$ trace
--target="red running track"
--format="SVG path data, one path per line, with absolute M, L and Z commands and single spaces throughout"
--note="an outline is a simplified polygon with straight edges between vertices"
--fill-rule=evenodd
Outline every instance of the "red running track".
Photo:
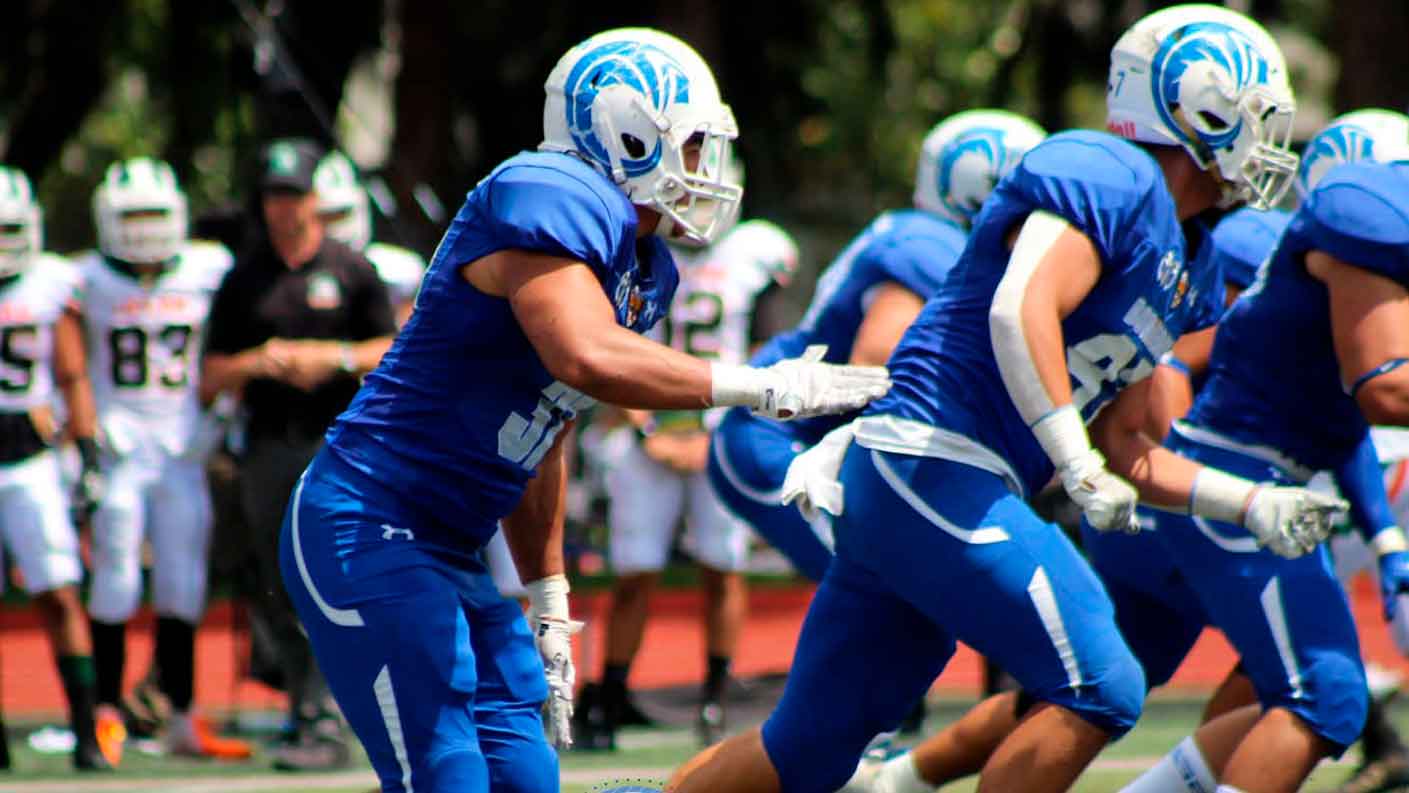
M 60 683 L 36 613 L 24 607 L 0 609 L 0 705 L 8 718 L 59 718 L 64 708 Z M 652 597 L 652 612 L 638 661 L 633 665 L 631 686 L 645 688 L 690 684 L 703 678 L 705 664 L 700 615 L 700 594 L 696 591 L 660 591 Z M 283 696 L 253 681 L 239 679 L 237 658 L 243 656 L 243 634 L 234 627 L 238 615 L 228 602 L 213 605 L 198 635 L 196 705 L 214 710 L 282 708 Z M 801 621 L 812 592 L 811 587 L 758 588 L 750 593 L 751 614 L 734 671 L 742 676 L 784 672 L 790 665 Z M 1379 612 L 1379 599 L 1368 579 L 1360 579 L 1354 588 L 1354 608 L 1367 658 L 1409 675 L 1409 663 L 1395 651 Z M 1198 690 L 1208 690 L 1224 676 L 1235 657 L 1219 632 L 1207 631 L 1173 679 L 1172 686 Z M 608 597 L 602 592 L 575 598 L 573 614 L 588 621 L 588 628 L 578 640 L 580 680 L 599 677 L 603 629 Z M 127 680 L 132 684 L 144 674 L 151 651 L 154 621 L 150 612 L 144 610 L 129 628 Z M 982 670 L 975 654 L 963 646 L 935 685 L 960 693 L 977 691 Z

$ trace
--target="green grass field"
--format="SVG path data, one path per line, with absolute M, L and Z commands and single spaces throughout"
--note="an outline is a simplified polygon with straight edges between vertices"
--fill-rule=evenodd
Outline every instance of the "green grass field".
M 242 791 L 285 791 L 289 793 L 367 793 L 376 783 L 363 759 L 353 771 L 315 775 L 274 774 L 260 757 L 246 764 L 223 764 L 183 759 L 147 756 L 129 746 L 122 768 L 113 774 L 80 777 L 69 771 L 67 755 L 42 755 L 30 749 L 23 738 L 24 729 L 11 728 L 11 744 L 15 768 L 0 778 L 0 791 L 7 793 L 136 793 L 148 791 L 180 791 L 184 793 L 234 793 Z M 696 750 L 693 733 L 680 727 L 649 730 L 628 730 L 620 736 L 621 749 L 614 753 L 570 753 L 562 762 L 563 793 L 586 793 L 621 784 L 662 783 L 672 769 Z M 1201 702 L 1159 699 L 1150 703 L 1139 726 L 1127 738 L 1106 750 L 1073 789 L 1082 793 L 1108 793 L 1118 790 L 1189 732 L 1197 720 Z M 1338 764 L 1323 764 L 1306 787 L 1308 791 L 1330 790 L 1353 768 L 1354 751 Z M 956 717 L 968 703 L 955 700 L 933 703 L 927 729 L 934 729 Z M 1394 721 L 1402 728 L 1409 726 L 1409 704 L 1393 708 Z M 968 793 L 975 786 L 970 780 L 943 788 L 948 793 Z

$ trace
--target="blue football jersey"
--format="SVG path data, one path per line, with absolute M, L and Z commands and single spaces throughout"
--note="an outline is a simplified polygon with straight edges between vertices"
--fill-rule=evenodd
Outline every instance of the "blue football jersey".
M 1223 274 L 1223 281 L 1245 290 L 1253 283 L 1257 270 L 1272 252 L 1291 219 L 1292 213 L 1280 210 L 1261 211 L 1249 208 L 1241 208 L 1223 217 L 1213 229 L 1214 255 Z
M 960 227 L 931 213 L 913 209 L 884 212 L 851 241 L 821 275 L 805 315 L 797 327 L 774 337 L 756 352 L 749 364 L 761 367 L 801 355 L 809 345 L 827 344 L 825 360 L 836 364 L 849 362 L 853 344 L 875 289 L 886 282 L 896 282 L 926 300 L 934 294 L 964 247 L 966 233 Z M 810 445 L 851 417 L 824 417 L 788 423 L 795 436 Z
M 1292 219 L 1269 263 L 1260 270 L 1256 282 L 1230 309 L 1218 331 L 1210 367 L 1210 380 L 1198 397 L 1187 421 L 1244 443 L 1273 448 L 1308 470 L 1335 469 L 1369 431 L 1357 403 L 1346 393 L 1333 344 L 1327 288 L 1304 269 L 1305 253 L 1316 249 L 1409 286 L 1409 167 L 1370 163 L 1352 163 L 1336 167 L 1318 184 Z
M 1104 270 L 1092 291 L 1063 324 L 1074 404 L 1088 421 L 1125 386 L 1149 375 L 1158 359 L 1180 335 L 1215 323 L 1221 311 L 1224 292 L 1205 232 L 1194 223 L 1182 228 L 1156 160 L 1139 147 L 1105 132 L 1073 131 L 1053 135 L 1032 150 L 997 186 L 978 217 L 963 252 L 940 290 L 906 333 L 888 364 L 894 385 L 889 394 L 868 407 L 867 414 L 888 414 L 953 432 L 977 442 L 1006 460 L 1027 494 L 1035 494 L 1051 477 L 1054 469 L 1006 392 L 993 351 L 988 315 L 1010 254 L 1004 237 L 1030 213 L 1040 209 L 1060 216 L 1092 240 Z
M 519 249 L 575 259 L 590 266 L 616 309 L 619 324 L 637 331 L 647 330 L 667 312 L 678 278 L 665 242 L 653 236 L 637 239 L 637 212 L 622 192 L 605 177 L 574 157 L 555 153 L 523 153 L 504 162 L 471 192 L 443 238 L 423 280 L 413 314 L 376 370 L 368 375 L 360 392 L 327 434 L 328 450 L 369 478 L 369 486 L 384 495 L 367 507 L 382 510 L 389 523 L 448 529 L 456 541 L 476 547 L 491 537 L 496 521 L 515 508 L 527 482 L 565 424 L 593 400 L 551 377 L 525 336 L 505 299 L 486 296 L 463 279 L 461 267 L 497 250 Z

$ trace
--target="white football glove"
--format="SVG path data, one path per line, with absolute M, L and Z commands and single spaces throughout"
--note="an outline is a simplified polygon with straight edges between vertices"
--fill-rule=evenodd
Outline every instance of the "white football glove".
M 1250 495 L 1242 525 L 1253 534 L 1259 545 L 1284 558 L 1293 559 L 1310 552 L 1330 535 L 1337 515 L 1346 511 L 1349 505 L 1344 500 L 1300 487 L 1260 486 Z
M 569 588 L 565 576 L 558 574 L 528 583 L 525 587 L 529 595 L 530 607 L 527 617 L 536 645 L 544 664 L 548 693 L 544 706 L 544 728 L 548 743 L 560 749 L 569 749 L 572 745 L 571 727 L 574 703 L 575 677 L 571 637 L 582 630 L 584 623 L 568 617 L 567 595 Z
M 1128 482 L 1107 470 L 1104 457 L 1097 450 L 1089 449 L 1086 453 L 1072 460 L 1058 470 L 1066 492 L 1081 509 L 1088 522 L 1098 531 L 1121 531 L 1131 534 L 1139 533 L 1140 527 L 1136 513 L 1139 497 L 1135 488 Z
M 799 509 L 809 522 L 815 521 L 820 517 L 819 510 L 823 510 L 838 517 L 843 513 L 844 499 L 843 485 L 839 482 L 840 467 L 854 436 L 853 424 L 848 424 L 831 431 L 818 443 L 795 457 L 786 472 L 781 493 L 783 505 L 796 501 Z
M 838 365 L 820 362 L 826 351 L 826 345 L 815 345 L 807 348 L 801 358 L 784 360 L 765 368 L 712 363 L 712 403 L 717 406 L 740 405 L 750 407 L 755 413 L 778 419 L 795 419 L 842 413 L 858 409 L 886 393 L 892 385 L 886 367 Z

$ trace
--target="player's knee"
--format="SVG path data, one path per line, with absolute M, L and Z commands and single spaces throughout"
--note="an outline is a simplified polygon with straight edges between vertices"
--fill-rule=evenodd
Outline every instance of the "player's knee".
M 497 793 L 556 793 L 559 783 L 558 756 L 543 738 L 541 731 L 533 739 L 527 738 L 485 753 L 489 768 L 490 789 Z
M 781 781 L 781 789 L 787 791 L 834 791 L 840 789 L 855 772 L 857 763 L 870 740 L 881 731 L 894 728 L 903 716 L 903 712 L 895 714 L 893 718 L 878 718 L 871 714 L 855 714 L 851 716 L 835 713 L 826 716 L 816 713 L 802 719 L 792 719 L 779 708 L 762 727 L 762 740 L 765 750 Z
M 1142 667 L 1127 650 L 1125 657 L 1103 667 L 1102 671 L 1077 688 L 1074 695 L 1056 703 L 1068 708 L 1085 720 L 1110 734 L 1112 738 L 1120 737 L 1130 730 L 1140 717 L 1147 691 L 1146 681 Z
M 1364 727 L 1368 713 L 1369 698 L 1363 665 L 1355 655 L 1344 653 L 1327 653 L 1319 657 L 1310 665 L 1302 668 L 1299 686 L 1292 686 L 1274 701 L 1264 703 L 1264 707 L 1283 707 L 1302 718 L 1312 731 L 1334 745 L 1334 754 L 1338 754 L 1357 740 Z

